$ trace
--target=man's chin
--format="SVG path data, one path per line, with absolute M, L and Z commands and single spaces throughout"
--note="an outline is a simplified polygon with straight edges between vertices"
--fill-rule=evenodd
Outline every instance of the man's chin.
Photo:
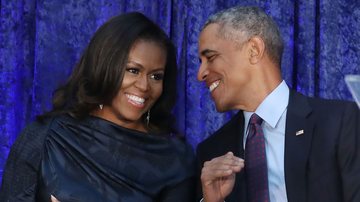
M 225 106 L 220 104 L 221 103 L 217 103 L 215 102 L 216 111 L 221 113 L 224 112 L 228 111 L 228 110 Z

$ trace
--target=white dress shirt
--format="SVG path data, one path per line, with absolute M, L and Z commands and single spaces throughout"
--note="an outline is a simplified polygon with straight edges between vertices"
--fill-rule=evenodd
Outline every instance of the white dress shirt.
M 286 115 L 289 98 L 289 89 L 285 81 L 282 81 L 263 101 L 255 111 L 255 113 L 263 119 L 262 127 L 265 139 L 265 144 L 268 172 L 268 178 L 270 198 L 270 202 L 287 202 L 286 188 L 285 184 L 284 167 L 285 132 L 286 119 Z M 243 146 L 245 150 L 245 146 L 247 135 L 247 130 L 250 117 L 254 112 L 244 112 L 245 120 Z

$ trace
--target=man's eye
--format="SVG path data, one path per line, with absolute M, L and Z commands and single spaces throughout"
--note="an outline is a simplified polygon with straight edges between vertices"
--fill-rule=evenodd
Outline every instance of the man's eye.
M 210 55 L 212 56 L 208 56 L 207 59 L 208 62 L 212 62 L 216 57 L 216 55 Z
M 163 80 L 164 75 L 161 73 L 155 73 L 157 74 L 153 74 L 149 77 L 152 79 L 158 81 L 159 80 Z
M 139 74 L 139 69 L 135 68 L 128 68 L 125 70 L 133 74 Z

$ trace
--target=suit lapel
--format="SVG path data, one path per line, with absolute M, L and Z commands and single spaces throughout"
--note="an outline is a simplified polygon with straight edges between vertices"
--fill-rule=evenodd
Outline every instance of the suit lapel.
M 226 147 L 223 147 L 224 151 L 221 152 L 221 155 L 228 151 L 232 151 L 235 155 L 241 158 L 244 158 L 243 140 L 244 128 L 244 119 L 243 112 L 239 111 L 224 128 L 220 131 L 222 139 L 219 139 L 219 145 L 226 145 Z M 242 171 L 236 175 L 236 182 L 233 190 L 231 194 L 227 197 L 225 201 L 231 202 L 246 201 L 246 194 L 245 175 L 244 171 Z
M 307 195 L 306 188 L 308 159 L 311 147 L 312 136 L 314 124 L 310 117 L 312 109 L 310 107 L 306 97 L 293 91 L 290 92 L 289 104 L 287 110 L 285 137 L 285 156 L 284 160 L 285 170 L 285 178 L 288 201 L 297 201 L 301 202 L 306 201 Z
M 244 112 L 240 111 L 228 122 L 228 124 L 219 131 L 219 137 L 221 137 L 218 141 L 219 145 L 226 145 L 228 146 L 224 147 L 222 152 L 232 151 L 235 155 L 241 158 L 244 158 L 243 140 L 244 128 L 244 118 L 243 113 Z

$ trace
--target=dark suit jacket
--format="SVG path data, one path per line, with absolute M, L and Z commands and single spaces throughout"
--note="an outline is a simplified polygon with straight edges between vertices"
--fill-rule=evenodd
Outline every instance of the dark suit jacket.
M 289 202 L 334 202 L 347 201 L 360 202 L 360 112 L 355 103 L 343 101 L 326 100 L 306 97 L 291 90 L 287 111 L 285 135 L 285 156 L 284 160 L 287 197 Z M 198 145 L 197 151 L 198 169 L 199 176 L 203 163 L 215 157 L 223 155 L 230 150 L 236 155 L 243 158 L 244 154 L 243 146 L 244 120 L 242 110 L 229 121 L 229 122 L 207 139 Z M 231 194 L 226 198 L 226 202 L 239 202 L 246 201 L 246 196 L 245 173 L 242 171 L 237 174 L 234 188 Z M 304 134 L 296 136 L 296 131 L 304 130 Z M 201 187 L 199 182 L 198 192 L 198 196 L 201 197 Z

